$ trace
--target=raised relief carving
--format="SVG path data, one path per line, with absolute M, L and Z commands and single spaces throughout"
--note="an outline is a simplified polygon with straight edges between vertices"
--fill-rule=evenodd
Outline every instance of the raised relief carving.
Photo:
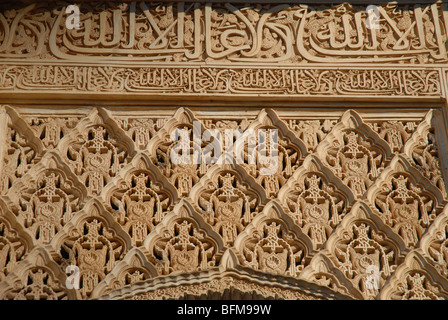
M 3 282 L 0 282 L 0 299 L 5 300 L 67 300 L 76 299 L 76 293 L 65 288 L 65 274 L 59 268 L 58 264 L 54 261 L 46 250 L 42 246 L 34 249 L 24 261 L 20 264 L 15 269 Z
M 19 221 L 27 228 L 39 244 L 47 244 L 81 208 L 87 196 L 85 188 L 69 170 L 60 156 L 56 153 L 49 152 L 44 155 L 41 162 L 33 167 L 19 180 L 14 185 L 9 192 L 7 196 L 18 199 L 11 210 L 17 215 Z
M 192 188 L 206 172 L 211 165 L 202 158 L 202 149 L 203 143 L 199 132 L 193 132 L 198 129 L 195 125 L 199 124 L 201 132 L 205 131 L 202 124 L 190 110 L 185 108 L 179 108 L 172 118 L 167 121 L 163 128 L 157 134 L 148 146 L 149 153 L 153 162 L 178 190 L 178 195 L 182 197 L 188 196 Z M 173 153 L 178 160 L 173 159 Z
M 110 216 L 99 201 L 92 199 L 86 204 L 81 212 L 77 214 L 51 242 L 61 256 L 61 266 L 65 272 L 65 267 L 69 265 L 73 265 L 78 267 L 80 271 L 80 288 L 79 294 L 82 299 L 88 299 L 95 288 L 124 256 L 127 251 L 132 247 L 131 240 L 127 234 L 123 232 Z
M 389 69 L 382 66 L 372 69 L 340 67 L 336 68 L 330 66 L 325 69 L 306 66 L 296 66 L 270 70 L 256 66 L 249 66 L 243 69 L 229 66 L 192 66 L 188 68 L 180 67 L 162 67 L 158 65 L 150 67 L 80 66 L 65 65 L 57 66 L 36 65 L 26 66 L 16 65 L 0 66 L 0 90 L 7 92 L 39 92 L 53 90 L 55 82 L 64 94 L 87 92 L 99 94 L 106 92 L 116 92 L 129 93 L 129 99 L 140 93 L 157 95 L 164 94 L 168 97 L 189 94 L 197 94 L 205 96 L 240 96 L 249 97 L 256 93 L 270 98 L 275 97 L 289 98 L 321 96 L 334 96 L 359 97 L 367 95 L 375 97 L 387 97 L 394 96 L 406 98 L 417 97 L 432 99 L 438 98 L 443 94 L 440 70 L 436 69 L 416 67 L 405 69 Z
M 136 149 L 140 150 L 144 150 L 146 149 L 151 138 L 155 136 L 157 131 L 165 124 L 168 119 L 166 118 L 161 118 L 157 117 L 156 119 L 144 117 L 115 117 L 123 130 L 128 134 L 135 143 Z
M 240 255 L 241 264 L 265 272 L 270 273 L 281 274 L 293 277 L 298 276 L 303 269 L 309 262 L 309 255 L 312 250 L 312 245 L 310 239 L 298 230 L 290 218 L 283 213 L 279 205 L 274 202 L 270 202 L 264 209 L 238 237 L 235 242 L 235 247 L 238 251 Z
M 325 168 L 315 156 L 311 155 L 305 159 L 302 167 L 298 169 L 285 186 L 280 191 L 278 197 L 281 202 L 285 205 L 287 214 L 291 216 L 294 221 L 311 239 L 315 248 L 320 248 L 325 243 L 329 236 L 340 222 L 342 218 L 348 211 L 350 203 L 354 201 L 354 197 L 351 191 L 337 180 L 327 168 Z
M 409 156 L 416 168 L 440 190 L 446 199 L 447 193 L 446 186 L 444 182 L 441 167 L 439 152 L 439 148 L 436 142 L 435 130 L 437 118 L 441 115 L 435 112 L 436 111 L 430 110 L 423 121 L 419 125 L 412 137 L 405 146 L 404 152 Z
M 183 2 L 158 4 L 140 1 L 120 4 L 101 5 L 94 3 L 83 3 L 80 7 L 80 27 L 69 30 L 65 25 L 65 7 L 61 5 L 50 8 L 44 4 L 34 4 L 14 10 L 7 10 L 0 21 L 4 34 L 0 47 L 0 57 L 40 57 L 65 60 L 85 59 L 100 60 L 104 57 L 118 61 L 147 61 L 169 62 L 220 61 L 270 63 L 331 62 L 352 63 L 385 63 L 398 62 L 422 64 L 446 62 L 447 24 L 446 4 L 438 3 L 422 5 L 401 5 L 390 3 L 378 6 L 378 28 L 369 28 L 367 21 L 369 17 L 366 7 L 348 4 L 324 5 L 284 4 L 248 5 L 225 3 L 191 3 Z
M 188 202 L 181 200 L 174 209 L 155 229 L 145 241 L 144 245 L 150 253 L 149 261 L 155 265 L 159 274 L 164 275 L 172 273 L 182 273 L 208 269 L 219 264 L 219 257 L 224 245 L 220 236 L 208 227 L 202 220 L 199 215 L 195 213 L 193 208 Z
M 425 254 L 425 256 L 429 262 L 431 262 L 435 268 L 442 276 L 447 277 L 448 273 L 448 241 L 447 237 L 448 233 L 448 220 L 447 211 L 448 207 L 446 205 L 443 211 L 436 219 L 433 224 L 429 227 L 427 232 L 422 238 L 420 247 Z
M 302 141 L 295 136 L 273 110 L 269 109 L 260 111 L 257 119 L 246 129 L 249 133 L 252 129 L 257 140 L 256 148 L 250 151 L 249 142 L 244 141 L 244 160 L 241 165 L 249 172 L 264 189 L 268 198 L 274 198 L 280 189 L 293 174 L 296 169 L 300 166 L 302 159 L 306 154 L 306 147 Z M 255 160 L 253 165 L 251 159 Z M 264 171 L 269 173 L 268 175 Z
M 50 114 L 36 106 L 2 106 L 0 121 L 0 174 L 3 178 L 0 205 L 0 299 L 119 299 L 199 298 L 370 299 L 447 299 L 447 210 L 445 187 L 445 136 L 442 117 L 438 110 L 415 109 L 408 114 L 361 109 L 356 111 L 337 109 L 322 115 L 321 111 L 301 108 L 249 109 L 228 114 L 224 107 L 211 111 L 205 108 L 184 109 L 104 108 L 60 108 Z M 194 121 L 202 134 L 209 129 L 222 134 L 227 130 L 278 129 L 279 169 L 267 176 L 260 174 L 262 166 L 249 164 L 247 147 L 243 163 L 224 164 L 209 163 L 174 164 L 169 152 L 183 144 L 170 138 L 173 129 L 187 129 L 190 155 L 206 149 L 209 141 L 194 142 Z M 245 32 L 239 16 L 224 7 L 213 22 L 236 23 L 238 30 Z M 80 289 L 68 289 L 66 266 L 78 266 L 80 273 Z M 168 12 L 153 13 L 157 22 Z M 250 49 L 242 49 L 225 58 L 234 57 Z M 264 22 L 274 34 L 270 18 Z M 114 13 L 103 17 L 110 22 Z M 177 4 L 172 6 L 175 17 Z
M 59 149 L 74 172 L 84 184 L 88 191 L 89 195 L 99 195 L 104 186 L 109 182 L 111 178 L 117 175 L 119 171 L 129 160 L 134 151 L 134 146 L 131 140 L 126 136 L 112 119 L 110 119 L 106 112 L 101 109 L 97 110 L 93 109 L 87 117 L 80 121 L 78 125 L 60 142 Z
M 157 272 L 155 266 L 148 262 L 147 253 L 143 252 L 141 248 L 133 247 L 126 255 L 105 278 L 102 282 L 99 283 L 92 293 L 92 298 L 96 298 L 114 291 L 126 286 L 129 286 L 137 283 L 141 283 L 157 276 Z
M 309 265 L 305 267 L 303 271 L 300 274 L 298 278 L 313 282 L 323 287 L 327 287 L 336 292 L 358 299 L 363 299 L 362 295 L 354 288 L 352 283 L 345 277 L 341 270 L 338 269 L 324 253 L 319 253 L 313 257 Z
M 427 227 L 432 223 L 441 210 L 439 206 L 443 203 L 443 197 L 440 191 L 434 186 L 406 161 L 403 156 L 396 156 L 392 161 L 390 165 L 377 180 L 374 186 L 368 192 L 367 197 L 376 209 L 383 221 L 402 237 L 407 247 L 415 247 L 418 243 Z
M 331 254 L 329 257 L 350 281 L 363 297 L 365 299 L 375 299 L 387 280 L 391 277 L 397 266 L 402 261 L 401 252 L 405 250 L 405 246 L 402 240 L 389 229 L 376 217 L 372 213 L 368 205 L 362 202 L 357 202 L 352 208 L 350 213 L 345 217 L 340 226 L 330 238 L 326 247 Z
M 361 117 L 355 111 L 346 111 L 341 118 L 341 122 L 336 125 L 332 131 L 318 147 L 316 151 L 320 158 L 334 173 L 339 178 L 351 189 L 356 198 L 361 198 L 382 171 L 390 157 L 391 151 L 386 143 L 364 123 Z
M 221 168 L 217 165 L 207 172 L 207 175 L 201 179 L 200 183 L 192 190 L 191 197 L 195 199 L 201 215 L 221 236 L 225 244 L 231 246 L 236 238 L 260 211 L 262 206 L 266 201 L 266 196 L 261 186 L 259 186 L 253 178 L 247 175 L 240 167 L 236 167 L 236 170 Z
M 0 284 L 8 274 L 16 269 L 20 261 L 21 261 L 25 258 L 27 254 L 34 246 L 31 237 L 23 233 L 23 228 L 16 220 L 13 215 L 8 209 L 5 203 L 0 200 Z
M 408 121 L 388 120 L 380 122 L 376 121 L 372 122 L 367 122 L 367 125 L 378 134 L 383 139 L 389 144 L 391 150 L 396 153 L 401 152 L 403 147 L 417 127 L 417 123 L 413 121 Z
M 411 251 L 406 258 L 403 264 L 398 267 L 396 272 L 389 282 L 381 292 L 381 299 L 388 300 L 446 300 L 448 297 L 448 285 L 446 278 L 436 277 L 437 272 L 428 263 L 425 258 L 415 251 Z
M 5 5 L 0 21 L 4 34 L 0 41 L 0 58 L 9 63 L 0 66 L 0 90 L 5 92 L 47 90 L 53 92 L 115 92 L 162 94 L 240 95 L 249 96 L 254 94 L 308 97 L 312 95 L 438 97 L 443 94 L 442 70 L 424 67 L 447 62 L 448 8 L 446 3 L 403 5 L 389 3 L 378 6 L 378 28 L 369 28 L 367 21 L 369 16 L 365 6 L 351 5 L 347 3 L 331 5 L 279 4 L 249 5 L 226 3 L 157 3 L 135 1 L 105 4 L 84 1 L 80 7 L 80 28 L 66 29 L 66 6 L 38 3 L 11 10 Z M 318 64 L 341 63 L 341 67 L 328 66 L 328 68 L 309 67 L 309 63 Z M 372 65 L 376 68 L 351 67 L 359 63 Z M 31 64 L 21 65 L 16 61 L 33 60 Z M 246 64 L 242 66 L 229 67 L 229 63 Z M 109 61 L 126 64 L 109 65 Z M 282 68 L 273 68 L 271 64 L 279 64 Z M 406 69 L 392 64 L 407 65 Z M 50 63 L 40 64 L 37 59 Z M 170 66 L 162 66 L 166 63 L 177 64 Z M 98 65 L 88 65 L 91 61 Z
M 103 191 L 103 197 L 106 203 L 106 207 L 110 210 L 115 219 L 131 237 L 133 245 L 140 246 L 154 227 L 160 223 L 177 197 L 177 191 L 164 179 L 159 183 L 153 173 L 156 170 L 146 155 L 141 153 L 135 156 L 131 163 L 121 171 L 119 176 L 114 178 L 108 186 Z
M 42 144 L 33 134 L 29 127 L 11 107 L 3 106 L 1 111 L 2 119 L 2 124 L 6 131 L 1 139 L 2 145 L 0 149 L 2 152 L 1 157 L 3 163 L 2 166 L 0 190 L 1 194 L 6 194 L 15 180 L 23 176 L 34 164 L 38 162 L 43 150 Z
M 56 148 L 62 138 L 67 135 L 69 131 L 73 129 L 82 117 L 73 116 L 71 117 L 60 117 L 56 118 L 40 117 L 35 117 L 25 118 L 28 124 L 34 132 L 36 136 L 41 140 L 46 149 L 52 149 Z
M 328 119 L 322 120 L 304 120 L 288 119 L 287 123 L 289 128 L 296 133 L 297 136 L 304 142 L 306 146 L 308 151 L 313 151 L 317 146 L 326 136 L 331 130 L 337 122 L 337 120 L 332 120 Z

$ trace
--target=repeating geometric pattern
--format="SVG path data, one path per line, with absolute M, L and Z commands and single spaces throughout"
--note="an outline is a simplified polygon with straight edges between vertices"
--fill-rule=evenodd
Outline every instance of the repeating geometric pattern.
M 0 299 L 94 299 L 158 279 L 162 283 L 179 275 L 212 273 L 232 269 L 262 277 L 307 282 L 324 290 L 323 298 L 382 299 L 448 299 L 448 200 L 442 155 L 439 151 L 438 111 L 430 110 L 420 121 L 375 119 L 362 116 L 355 110 L 347 110 L 339 118 L 318 116 L 319 120 L 281 116 L 274 110 L 261 110 L 257 117 L 213 119 L 185 108 L 176 109 L 170 117 L 143 116 L 136 118 L 104 108 L 92 108 L 85 114 L 58 114 L 47 117 L 18 113 L 12 106 L 2 106 L 0 193 Z M 258 163 L 196 164 L 172 163 L 169 156 L 175 144 L 170 137 L 174 129 L 184 129 L 193 136 L 194 121 L 199 122 L 202 131 L 213 129 L 222 135 L 226 129 L 277 129 L 279 168 L 269 176 L 261 174 L 262 166 Z M 80 289 L 68 289 L 65 284 L 69 264 L 80 269 Z M 378 275 L 376 286 L 369 285 L 370 267 L 375 266 Z M 193 139 L 188 149 L 207 149 L 207 143 L 196 144 Z M 240 290 L 257 286 L 238 280 Z M 255 296 L 259 298 L 270 296 L 264 291 Z M 278 297 L 289 298 L 283 291 Z

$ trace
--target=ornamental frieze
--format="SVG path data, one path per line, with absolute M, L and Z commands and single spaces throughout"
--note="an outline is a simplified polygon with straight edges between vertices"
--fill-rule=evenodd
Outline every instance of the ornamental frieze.
M 188 2 L 164 3 L 134 2 L 82 2 L 79 8 L 79 23 L 72 27 L 70 12 L 65 5 L 54 3 L 34 3 L 30 5 L 20 4 L 3 6 L 0 15 L 0 59 L 37 59 L 83 61 L 89 62 L 111 60 L 123 62 L 137 62 L 226 63 L 287 64 L 292 65 L 313 63 L 398 63 L 427 65 L 447 62 L 448 4 L 444 3 L 400 5 L 392 3 L 377 6 L 374 12 L 376 19 L 372 25 L 372 13 L 366 6 L 345 3 L 336 5 L 277 4 L 193 3 Z
M 448 132 L 448 2 L 410 0 L 371 5 L 365 0 L 331 4 L 331 0 L 304 0 L 285 3 L 275 0 L 245 3 L 241 0 L 183 1 L 18 1 L 0 2 L 0 300 L 25 299 L 303 299 L 448 299 Z
M 151 94 L 182 95 L 197 94 L 214 96 L 227 95 L 249 96 L 253 95 L 288 96 L 383 96 L 439 98 L 445 94 L 441 82 L 441 70 L 437 68 L 384 68 L 337 67 L 319 68 L 306 66 L 302 67 L 266 68 L 268 67 L 184 66 L 165 67 L 121 66 L 90 66 L 52 65 L 6 65 L 0 66 L 0 94 L 13 91 L 18 92 L 46 91 L 71 93 L 90 92 L 96 93 L 107 92 L 114 93 Z

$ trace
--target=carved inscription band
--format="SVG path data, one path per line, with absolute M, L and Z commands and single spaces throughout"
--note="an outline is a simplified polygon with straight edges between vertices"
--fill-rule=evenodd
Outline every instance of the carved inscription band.
M 304 64 L 311 63 L 391 63 L 431 64 L 447 62 L 448 4 L 444 3 L 401 5 L 391 3 L 378 6 L 379 23 L 377 28 L 370 28 L 365 5 L 351 5 L 346 3 L 338 5 L 272 4 L 260 4 L 244 5 L 240 4 L 128 2 L 124 3 L 83 2 L 80 6 L 80 28 L 67 29 L 65 23 L 69 15 L 62 4 L 44 2 L 12 8 L 10 3 L 5 7 L 0 7 L 0 58 L 21 58 L 105 61 L 105 57 L 116 61 L 177 62 L 196 62 L 219 63 L 223 62 Z
M 122 2 L 82 2 L 79 6 L 79 26 L 67 29 L 66 22 L 70 17 L 64 5 L 56 3 L 13 4 L 0 5 L 0 94 L 3 98 L 12 93 L 33 92 L 37 93 L 62 92 L 76 94 L 82 92 L 148 94 L 222 96 L 282 96 L 286 98 L 334 96 L 351 97 L 377 96 L 439 99 L 446 96 L 444 81 L 447 61 L 448 3 L 398 5 L 392 2 L 378 7 L 379 22 L 377 28 L 370 27 L 365 6 L 345 3 L 337 5 L 275 4 L 186 3 Z
M 371 95 L 375 96 L 424 97 L 434 98 L 443 95 L 440 81 L 441 73 L 438 69 L 421 68 L 409 69 L 384 69 L 328 68 L 322 69 L 306 67 L 298 68 L 278 68 L 274 69 L 257 67 L 249 68 L 209 67 L 128 67 L 84 66 L 39 66 L 35 65 L 27 66 L 5 65 L 0 67 L 0 93 L 13 91 L 17 92 L 43 90 L 71 92 L 105 92 L 118 93 L 122 92 L 139 93 L 164 93 L 172 95 L 202 94 L 207 95 L 285 95 L 292 96 L 356 96 Z

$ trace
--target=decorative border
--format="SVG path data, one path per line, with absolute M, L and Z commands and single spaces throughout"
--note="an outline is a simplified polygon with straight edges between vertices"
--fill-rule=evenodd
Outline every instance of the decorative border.
M 211 97 L 274 97 L 283 99 L 335 97 L 354 98 L 370 98 L 393 97 L 408 99 L 421 98 L 431 100 L 440 100 L 444 95 L 442 70 L 438 68 L 396 68 L 322 67 L 283 67 L 271 68 L 263 67 L 193 66 L 189 67 L 169 66 L 150 67 L 140 66 L 103 66 L 81 65 L 2 65 L 0 69 L 0 97 L 11 98 L 11 93 L 18 98 L 24 93 L 62 93 L 67 95 L 83 93 L 104 94 L 126 94 L 130 99 L 139 95 L 158 95 L 176 97 Z

